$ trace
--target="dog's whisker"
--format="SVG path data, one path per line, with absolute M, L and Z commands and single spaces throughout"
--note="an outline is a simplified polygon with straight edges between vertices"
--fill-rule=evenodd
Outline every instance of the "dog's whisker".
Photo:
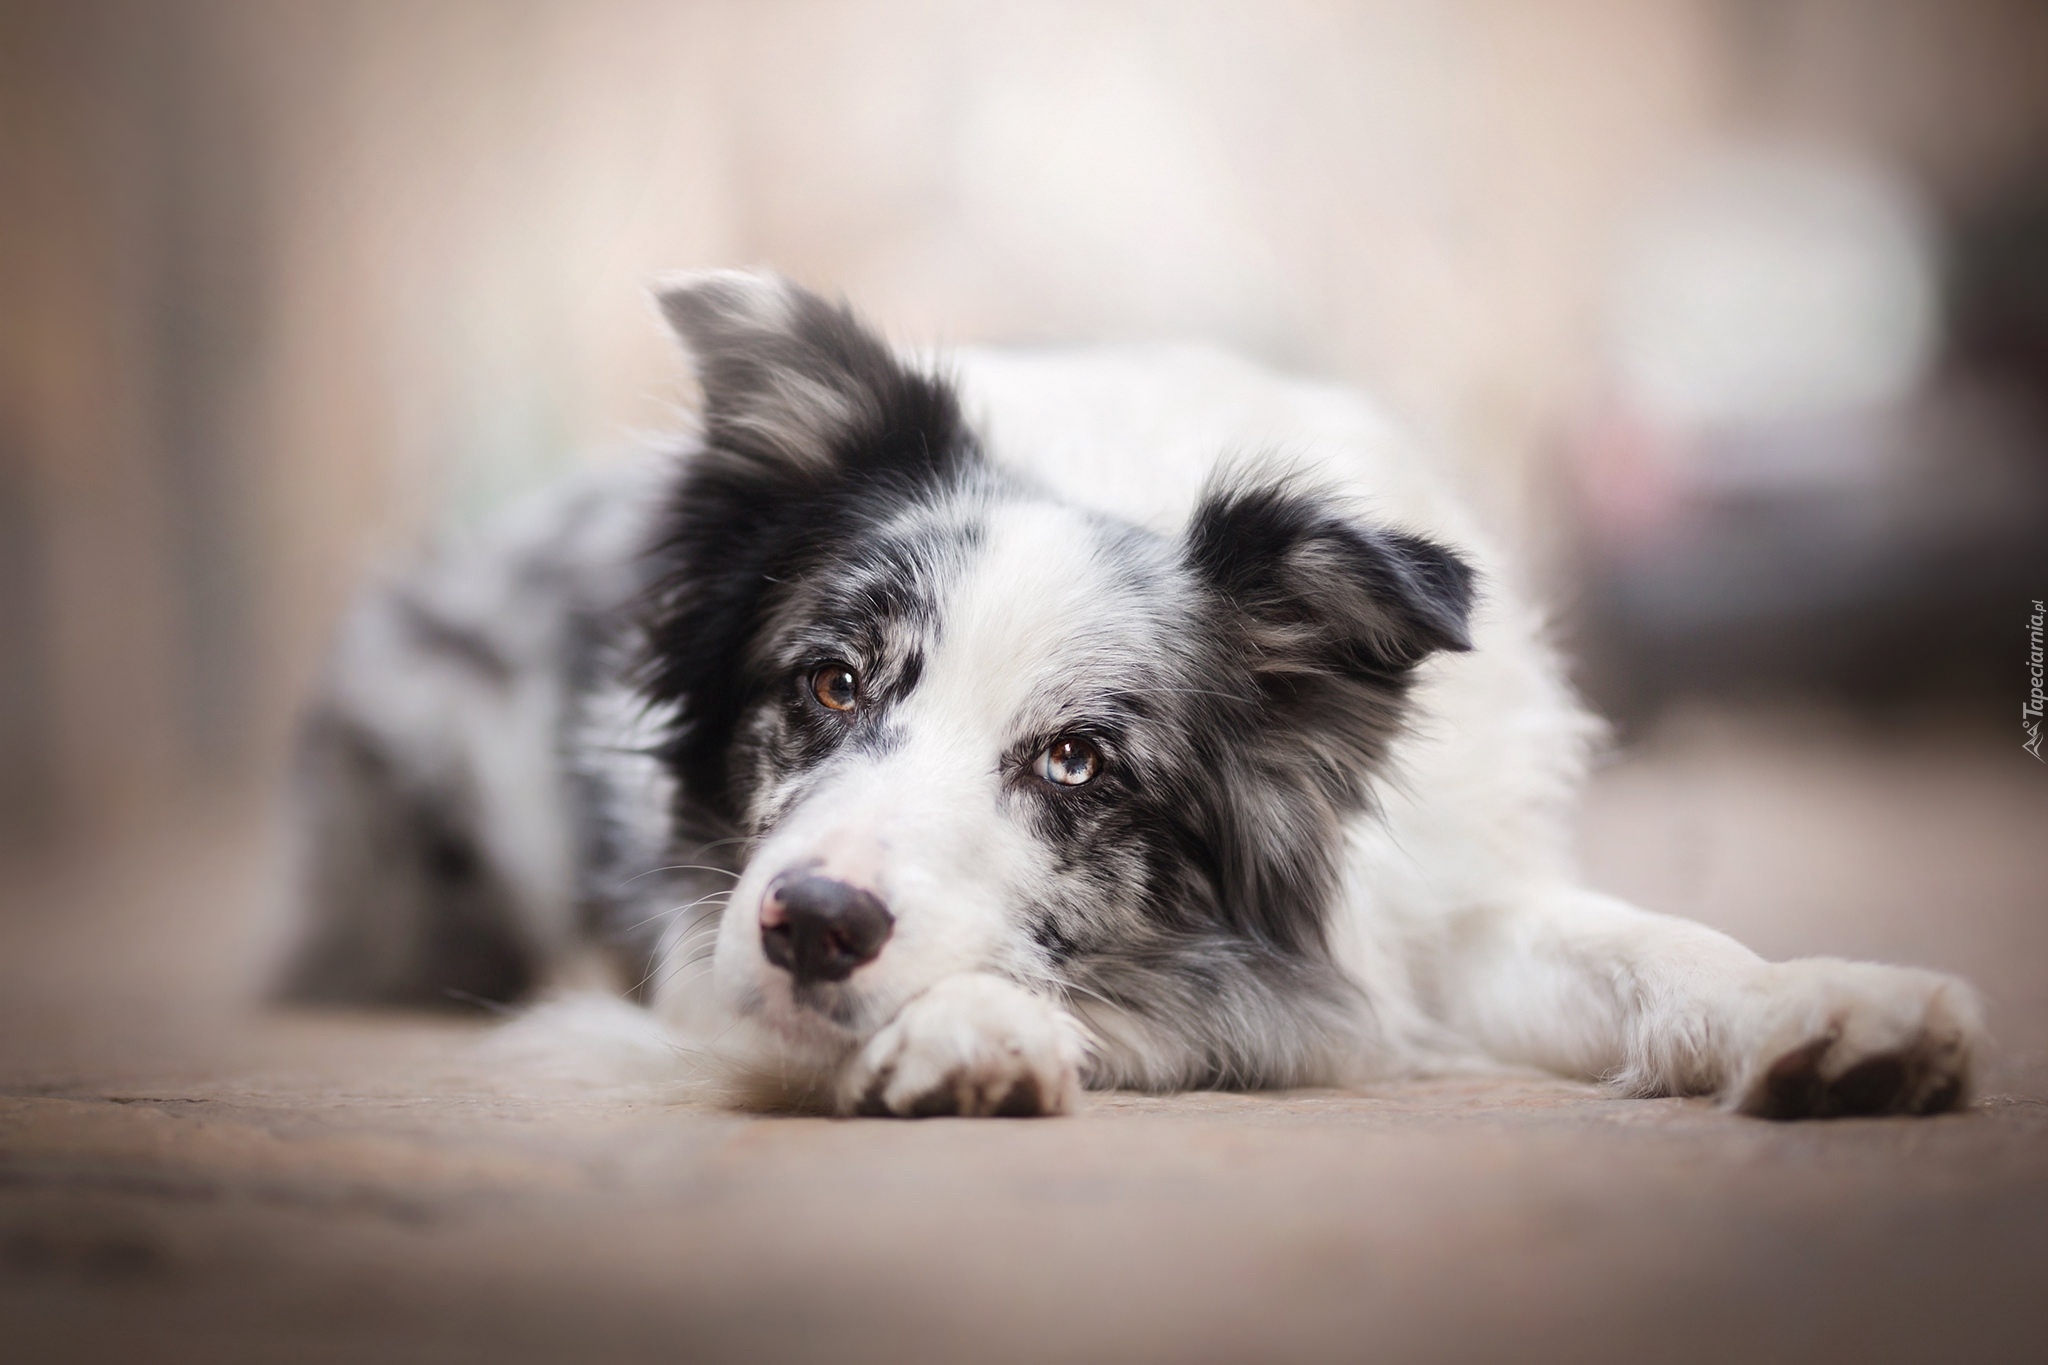
M 754 841 L 753 836 L 742 836 L 729 837 L 701 844 L 692 845 L 702 852 L 709 852 L 719 848 L 750 843 Z
M 649 876 L 670 872 L 687 871 L 702 872 L 728 876 L 736 881 L 741 878 L 741 874 L 728 869 L 710 865 L 690 864 L 676 864 L 648 869 L 627 880 L 627 885 Z
M 728 891 L 712 892 L 693 901 L 656 911 L 640 920 L 625 926 L 616 932 L 626 934 L 660 920 L 670 919 L 707 903 L 713 903 L 722 906 L 732 893 Z

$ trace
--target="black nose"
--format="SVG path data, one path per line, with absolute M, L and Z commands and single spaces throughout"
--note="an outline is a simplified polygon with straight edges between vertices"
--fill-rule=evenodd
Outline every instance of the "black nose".
M 856 886 L 814 874 L 796 873 L 771 883 L 761 912 L 763 949 L 768 961 L 790 972 L 798 983 L 844 980 L 859 966 L 876 958 L 893 931 L 893 918 L 877 896 Z

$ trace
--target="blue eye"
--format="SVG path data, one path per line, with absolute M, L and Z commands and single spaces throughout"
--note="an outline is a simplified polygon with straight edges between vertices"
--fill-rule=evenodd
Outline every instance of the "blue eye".
M 1041 778 L 1056 785 L 1074 787 L 1086 784 L 1098 775 L 1103 765 L 1103 759 L 1098 749 L 1087 740 L 1076 736 L 1062 736 L 1041 752 L 1034 764 L 1034 769 Z

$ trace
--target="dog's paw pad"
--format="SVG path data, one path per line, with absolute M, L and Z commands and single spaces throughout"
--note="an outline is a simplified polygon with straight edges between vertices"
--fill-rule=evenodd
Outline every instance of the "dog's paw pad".
M 1933 1112 L 1953 1106 L 1960 1093 L 1960 1083 L 1954 1076 L 1928 1090 L 1925 1104 L 1915 1102 L 1916 1059 L 1906 1054 L 1883 1054 L 1863 1059 L 1830 1079 L 1821 1069 L 1833 1040 L 1823 1039 L 1805 1045 L 1780 1058 L 1767 1070 L 1754 1112 L 1763 1117 L 1781 1119 L 1870 1115 L 1906 1112 Z
M 914 1000 L 863 1048 L 841 1080 L 842 1108 L 862 1115 L 912 1117 L 964 1116 L 1029 1117 L 1070 1112 L 1078 1105 L 1083 1048 L 1079 1028 L 1062 1010 L 1006 981 L 987 976 L 966 976 L 942 982 Z
M 1762 1043 L 1754 1050 L 1757 1063 L 1737 1086 L 1736 1108 L 1775 1120 L 1942 1112 L 1958 1107 L 1967 1096 L 1972 1065 L 1982 1043 L 1978 1007 L 1967 987 L 1949 978 L 1920 971 L 1818 960 L 1783 964 L 1762 1004 Z

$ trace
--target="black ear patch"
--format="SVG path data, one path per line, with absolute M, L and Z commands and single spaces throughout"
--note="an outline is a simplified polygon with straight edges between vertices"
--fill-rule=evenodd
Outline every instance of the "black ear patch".
M 689 456 L 656 530 L 641 618 L 645 649 L 639 676 L 645 696 L 673 712 L 677 726 L 665 753 L 687 799 L 723 813 L 726 747 L 741 713 L 761 682 L 745 676 L 745 659 L 779 584 L 800 581 L 812 567 L 859 544 L 863 530 L 965 478 L 981 459 L 948 384 L 906 365 L 847 309 L 771 274 L 717 272 L 680 278 L 658 292 L 661 310 L 692 357 L 703 394 L 703 447 Z
M 1185 557 L 1198 576 L 1218 593 L 1244 634 L 1254 671 L 1265 675 L 1334 674 L 1365 682 L 1396 684 L 1432 652 L 1470 650 L 1469 620 L 1475 594 L 1475 572 L 1456 552 L 1420 536 L 1360 524 L 1341 515 L 1329 498 L 1278 481 L 1215 487 L 1201 501 L 1186 532 Z

